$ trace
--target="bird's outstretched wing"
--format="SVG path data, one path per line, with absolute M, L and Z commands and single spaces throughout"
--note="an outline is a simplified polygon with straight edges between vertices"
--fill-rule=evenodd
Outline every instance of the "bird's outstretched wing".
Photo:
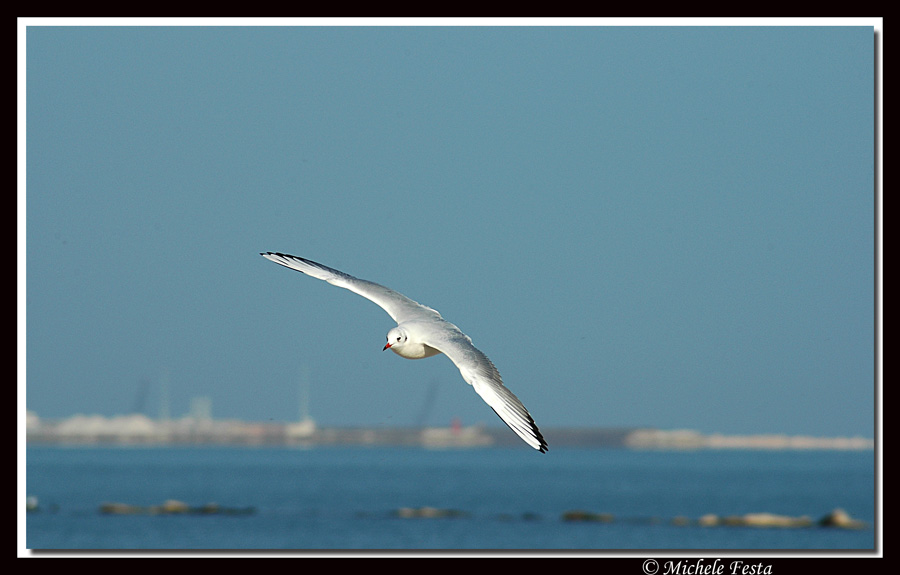
M 499 372 L 489 358 L 472 344 L 471 339 L 448 322 L 441 322 L 452 328 L 423 339 L 424 343 L 441 351 L 458 367 L 463 378 L 516 434 L 532 447 L 543 453 L 547 451 L 548 445 L 532 417 L 523 404 L 503 383 Z
M 296 256 L 275 252 L 262 252 L 261 256 L 281 265 L 353 292 L 375 303 L 385 310 L 398 324 L 408 320 L 441 318 L 440 314 L 435 310 L 416 302 L 402 294 L 376 283 L 361 279 L 310 260 Z

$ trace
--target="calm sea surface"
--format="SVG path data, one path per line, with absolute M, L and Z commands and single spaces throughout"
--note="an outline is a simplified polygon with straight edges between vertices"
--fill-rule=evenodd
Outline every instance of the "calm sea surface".
M 641 451 L 606 449 L 554 449 L 545 455 L 526 449 L 429 450 L 410 448 L 347 448 L 115 447 L 31 447 L 27 449 L 27 494 L 37 498 L 40 510 L 27 513 L 26 546 L 31 549 L 293 549 L 319 550 L 376 549 L 565 549 L 569 550 L 708 549 L 872 550 L 875 544 L 875 488 L 874 455 L 871 451 Z M 674 517 L 698 518 L 709 513 L 724 516 L 759 512 L 810 517 L 815 521 L 838 507 L 868 524 L 865 529 L 710 527 L 673 525 Z M 244 514 L 108 515 L 98 511 L 105 501 L 152 507 L 172 498 L 197 508 L 211 502 Z M 398 509 L 424 507 L 452 510 L 453 516 L 440 518 L 401 518 Z M 565 522 L 563 513 L 574 510 L 611 514 L 611 522 Z

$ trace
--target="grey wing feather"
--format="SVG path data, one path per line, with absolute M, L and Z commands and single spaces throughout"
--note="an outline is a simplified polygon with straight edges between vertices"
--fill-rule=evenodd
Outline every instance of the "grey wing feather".
M 358 278 L 316 262 L 296 256 L 275 252 L 265 252 L 260 254 L 271 261 L 281 265 L 353 292 L 375 303 L 384 309 L 398 324 L 407 320 L 441 317 L 437 311 L 416 302 L 406 296 L 379 284 Z

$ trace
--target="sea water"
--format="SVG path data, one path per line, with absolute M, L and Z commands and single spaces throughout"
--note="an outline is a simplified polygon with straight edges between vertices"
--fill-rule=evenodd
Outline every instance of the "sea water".
M 164 447 L 27 447 L 26 493 L 37 500 L 37 509 L 26 514 L 26 547 L 35 550 L 69 549 L 262 550 L 624 550 L 647 549 L 688 550 L 872 550 L 875 545 L 875 457 L 872 451 L 775 451 L 755 450 L 643 451 L 620 449 L 554 449 L 545 455 L 526 448 L 446 450 L 412 448 Z M 862 529 L 700 526 L 695 520 L 705 515 L 729 516 L 760 512 L 811 518 L 814 522 L 837 507 L 866 522 Z M 210 513 L 113 515 L 100 512 L 104 503 L 113 502 L 148 508 L 176 499 L 196 509 L 211 502 L 232 513 Z M 574 510 L 603 515 L 607 521 L 569 521 L 564 514 Z M 444 516 L 407 518 L 405 510 L 429 507 L 445 511 Z

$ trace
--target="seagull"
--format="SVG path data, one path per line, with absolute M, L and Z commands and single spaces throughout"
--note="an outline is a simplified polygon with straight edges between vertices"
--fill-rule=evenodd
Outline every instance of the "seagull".
M 383 350 L 390 349 L 399 356 L 409 359 L 421 359 L 443 353 L 455 364 L 464 379 L 514 432 L 531 447 L 545 454 L 548 446 L 532 417 L 522 403 L 503 383 L 499 372 L 489 358 L 472 344 L 472 340 L 455 325 L 443 319 L 439 312 L 382 285 L 358 278 L 310 260 L 300 257 L 277 252 L 264 252 L 259 254 L 273 262 L 353 292 L 375 303 L 385 310 L 398 325 L 388 332 Z

